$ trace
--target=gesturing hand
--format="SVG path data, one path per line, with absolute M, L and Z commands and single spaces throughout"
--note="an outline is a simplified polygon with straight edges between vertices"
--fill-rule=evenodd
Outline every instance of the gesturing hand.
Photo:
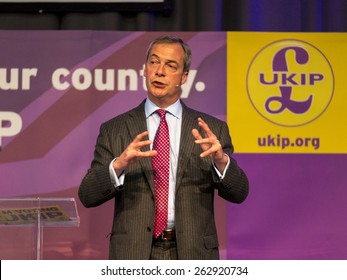
M 209 156 L 216 165 L 219 171 L 223 172 L 226 165 L 228 161 L 227 157 L 224 153 L 220 142 L 215 135 L 211 130 L 207 124 L 200 118 L 198 118 L 198 124 L 204 132 L 204 138 L 197 129 L 192 129 L 192 133 L 195 139 L 195 143 L 200 145 L 203 151 L 200 155 L 201 157 L 205 157 Z
M 157 155 L 157 152 L 154 150 L 145 151 L 141 151 L 141 148 L 151 144 L 153 142 L 150 140 L 143 140 L 143 138 L 147 136 L 149 132 L 145 131 L 137 135 L 135 138 L 128 146 L 118 158 L 113 163 L 113 167 L 115 170 L 118 177 L 124 170 L 128 168 L 129 165 L 143 158 L 145 158 L 152 157 Z

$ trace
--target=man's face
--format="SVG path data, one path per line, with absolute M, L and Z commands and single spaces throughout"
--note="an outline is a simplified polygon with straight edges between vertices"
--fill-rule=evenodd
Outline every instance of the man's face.
M 181 89 L 181 85 L 187 81 L 188 72 L 183 73 L 184 60 L 183 62 L 184 52 L 182 46 L 178 44 L 155 44 L 153 47 L 145 66 L 144 73 L 146 80 L 146 84 L 148 91 L 148 97 L 152 102 L 162 108 L 165 108 L 176 102 L 180 95 Z

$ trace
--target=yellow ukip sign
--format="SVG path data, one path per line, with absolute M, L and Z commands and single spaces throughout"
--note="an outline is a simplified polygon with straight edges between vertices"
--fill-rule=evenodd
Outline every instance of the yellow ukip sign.
M 347 118 L 345 113 L 347 102 L 346 86 L 347 81 L 345 68 L 347 64 L 347 33 L 280 33 L 228 32 L 227 52 L 228 66 L 227 77 L 228 85 L 227 104 L 228 108 L 227 117 L 234 143 L 235 150 L 240 153 L 347 153 L 347 147 Z

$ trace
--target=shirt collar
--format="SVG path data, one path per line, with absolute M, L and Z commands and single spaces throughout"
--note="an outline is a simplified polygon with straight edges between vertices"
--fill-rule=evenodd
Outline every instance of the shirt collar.
M 180 99 L 178 99 L 175 103 L 164 109 L 167 111 L 172 115 L 179 119 L 182 115 L 182 105 L 180 101 Z M 146 118 L 147 118 L 153 114 L 156 110 L 161 109 L 161 108 L 156 105 L 147 98 L 145 104 L 145 112 Z

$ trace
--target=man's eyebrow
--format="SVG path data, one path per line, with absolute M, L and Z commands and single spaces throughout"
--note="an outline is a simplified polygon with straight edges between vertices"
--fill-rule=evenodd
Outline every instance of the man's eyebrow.
M 154 57 L 159 59 L 159 56 L 153 53 L 149 56 L 151 57 Z
M 180 64 L 175 60 L 166 60 L 166 63 L 174 63 L 178 65 Z M 160 60 L 160 57 L 154 53 L 152 54 L 151 54 L 149 58 L 154 57 Z
M 174 60 L 167 60 L 168 63 L 174 63 L 178 65 L 180 64 L 176 61 Z

